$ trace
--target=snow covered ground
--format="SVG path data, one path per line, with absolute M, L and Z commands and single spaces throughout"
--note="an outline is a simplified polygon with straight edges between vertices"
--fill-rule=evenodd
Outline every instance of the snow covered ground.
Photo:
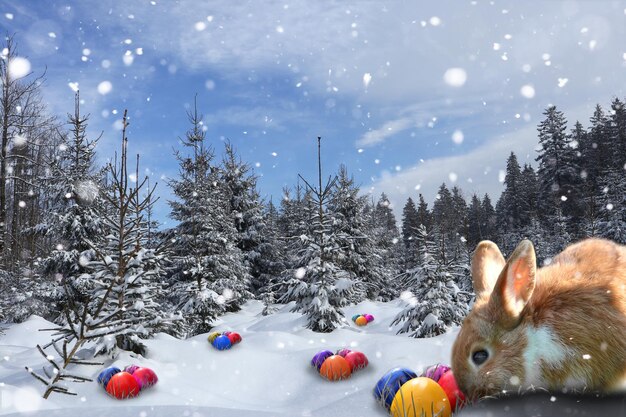
M 416 339 L 397 335 L 389 325 L 402 306 L 400 300 L 387 303 L 364 302 L 344 309 L 346 318 L 358 313 L 372 313 L 377 320 L 362 328 L 350 324 L 329 334 L 318 334 L 304 328 L 304 318 L 298 313 L 290 313 L 290 306 L 282 306 L 276 314 L 261 316 L 262 304 L 257 301 L 247 302 L 241 312 L 223 315 L 216 329 L 238 331 L 243 337 L 243 342 L 226 351 L 217 351 L 209 345 L 204 334 L 184 341 L 162 334 L 147 342 L 148 350 L 147 358 L 124 353 L 114 359 L 102 359 L 106 366 L 124 367 L 130 363 L 150 367 L 157 373 L 160 382 L 154 387 L 143 391 L 138 397 L 121 401 L 111 399 L 96 382 L 73 385 L 80 395 L 76 397 L 53 394 L 47 401 L 41 398 L 42 386 L 25 371 L 24 366 L 39 367 L 45 363 L 35 348 L 36 343 L 47 343 L 49 334 L 37 330 L 49 326 L 48 322 L 36 316 L 21 324 L 10 326 L 0 338 L 0 415 L 62 416 L 66 417 L 121 416 L 145 417 L 258 416 L 386 416 L 385 410 L 375 402 L 371 392 L 378 379 L 388 370 L 397 366 L 405 366 L 419 372 L 428 365 L 439 362 L 448 363 L 451 346 L 457 331 L 432 339 Z M 349 380 L 334 382 L 325 381 L 309 364 L 314 354 L 323 349 L 337 350 L 343 346 L 364 352 L 370 360 L 370 366 L 353 374 Z M 96 378 L 102 368 L 95 366 L 83 366 L 83 374 Z

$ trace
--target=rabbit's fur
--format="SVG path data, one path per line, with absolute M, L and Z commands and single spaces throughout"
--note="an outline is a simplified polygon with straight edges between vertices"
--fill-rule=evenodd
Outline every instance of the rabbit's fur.
M 626 247 L 601 239 L 588 239 L 572 245 L 554 258 L 549 266 L 537 269 L 534 248 L 530 241 L 522 241 L 506 262 L 496 245 L 488 240 L 478 244 L 472 260 L 472 275 L 477 302 L 463 324 L 452 349 L 452 368 L 459 387 L 471 398 L 536 387 L 551 390 L 575 389 L 597 391 L 621 390 L 626 379 Z M 488 358 L 478 366 L 474 360 L 482 355 Z M 486 350 L 474 357 L 476 351 Z

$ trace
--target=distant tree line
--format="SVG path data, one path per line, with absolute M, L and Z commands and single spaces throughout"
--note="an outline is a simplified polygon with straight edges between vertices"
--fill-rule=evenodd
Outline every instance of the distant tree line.
M 578 120 L 568 133 L 566 117 L 552 105 L 544 113 L 545 118 L 538 126 L 539 149 L 536 159 L 537 171 L 529 163 L 521 167 L 515 154 L 511 153 L 507 160 L 503 191 L 494 207 L 489 195 L 480 196 L 472 195 L 468 203 L 457 186 L 449 190 L 445 184 L 441 185 L 432 209 L 428 209 L 423 197 L 419 194 L 418 207 L 410 197 L 404 206 L 402 218 L 402 236 L 405 252 L 403 258 L 407 269 L 419 264 L 419 228 L 422 224 L 438 243 L 441 260 L 460 259 L 482 239 L 494 240 L 506 254 L 513 250 L 520 239 L 529 238 L 538 246 L 538 254 L 545 259 L 551 258 L 571 241 L 593 236 L 608 238 L 622 243 L 626 242 L 626 113 L 623 101 L 616 98 L 612 101 L 608 115 L 598 104 L 590 121 L 590 127 L 586 130 Z

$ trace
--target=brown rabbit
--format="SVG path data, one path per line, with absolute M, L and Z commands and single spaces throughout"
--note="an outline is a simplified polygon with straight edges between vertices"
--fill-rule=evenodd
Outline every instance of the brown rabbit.
M 452 368 L 460 389 L 470 398 L 530 388 L 544 388 L 550 390 L 568 390 L 614 391 L 625 388 L 626 374 L 626 247 L 602 239 L 588 239 L 570 246 L 555 258 L 549 266 L 537 270 L 534 247 L 529 240 L 522 241 L 506 262 L 496 245 L 488 240 L 479 243 L 473 255 L 472 274 L 476 300 L 472 310 L 465 320 L 452 348 Z

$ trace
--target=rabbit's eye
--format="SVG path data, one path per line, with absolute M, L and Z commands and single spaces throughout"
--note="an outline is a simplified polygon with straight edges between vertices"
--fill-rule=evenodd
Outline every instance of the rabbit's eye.
M 489 355 L 487 351 L 485 350 L 477 350 L 479 351 L 475 351 L 472 355 L 472 360 L 475 365 L 481 365 L 488 359 Z

